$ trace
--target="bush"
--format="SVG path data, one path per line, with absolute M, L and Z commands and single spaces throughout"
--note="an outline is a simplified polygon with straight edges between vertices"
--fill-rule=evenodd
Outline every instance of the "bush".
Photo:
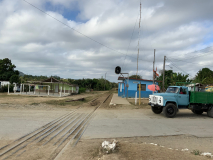
M 87 88 L 79 88 L 79 94 L 84 93 L 85 93 L 86 89 Z
M 3 87 L 2 85 L 0 91 L 3 92 L 8 92 L 8 85 L 4 85 Z M 12 92 L 13 92 L 13 89 L 14 85 L 10 85 L 9 87 L 9 91 Z

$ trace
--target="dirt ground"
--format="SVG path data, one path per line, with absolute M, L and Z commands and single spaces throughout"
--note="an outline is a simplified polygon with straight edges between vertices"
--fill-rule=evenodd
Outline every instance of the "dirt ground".
M 75 95 L 64 97 L 42 97 L 34 96 L 14 95 L 7 95 L 7 93 L 0 93 L 0 109 L 39 109 L 43 110 L 48 109 L 61 109 L 65 108 L 69 109 L 73 107 L 71 106 L 78 106 L 84 103 L 88 102 L 94 98 L 104 93 L 105 92 L 100 91 L 96 91 L 94 92 L 86 93 Z M 78 99 L 80 98 L 85 98 L 85 100 L 84 101 L 80 101 L 66 102 L 68 101 Z
M 193 136 L 187 135 L 181 135 L 179 136 L 151 137 L 140 137 L 120 138 L 116 138 L 117 142 L 118 141 L 116 150 L 110 154 L 104 154 L 101 150 L 100 146 L 103 141 L 106 140 L 112 141 L 114 139 L 81 139 L 77 145 L 78 146 L 72 147 L 71 145 L 66 148 L 65 152 L 62 156 L 64 160 L 68 160 L 72 159 L 79 160 L 83 159 L 106 160 L 162 160 L 175 160 L 179 159 L 184 160 L 206 160 L 210 158 L 197 155 L 196 154 L 209 151 L 213 151 L 213 138 L 198 138 Z M 98 96 L 105 92 L 93 92 L 67 97 L 58 98 L 50 97 L 43 97 L 21 96 L 14 95 L 0 94 L 0 111 L 9 112 L 14 112 L 14 114 L 16 110 L 29 110 L 32 112 L 35 110 L 43 111 L 52 110 L 57 110 L 61 112 L 76 108 Z M 132 105 L 125 106 L 119 105 L 109 107 L 105 104 L 101 109 L 114 109 L 118 110 L 123 109 L 139 109 L 145 111 L 151 107 L 148 104 L 148 99 L 142 99 L 140 106 L 134 104 L 135 100 L 133 99 L 127 99 Z M 13 141 L 12 139 L 4 139 L 0 138 L 0 147 Z M 66 102 L 66 101 L 79 98 L 85 98 L 85 101 L 73 102 Z M 50 159 L 46 157 L 41 155 L 34 159 Z M 180 151 L 187 148 L 190 151 Z M 21 155 L 19 159 L 23 159 Z
M 113 139 L 100 139 L 80 140 L 76 147 L 69 146 L 66 151 L 61 158 L 64 160 L 69 160 L 70 158 L 79 160 L 83 159 L 88 160 L 92 159 L 97 160 L 153 160 L 205 160 L 210 159 L 207 157 L 196 155 L 194 155 L 202 150 L 195 150 L 192 154 L 188 151 L 181 151 L 182 147 L 174 148 L 170 148 L 158 144 L 155 146 L 155 140 L 149 137 L 133 137 L 131 138 L 120 138 L 116 139 L 118 142 L 117 147 L 113 153 L 109 154 L 103 153 L 101 147 L 101 143 L 105 140 L 111 141 L 112 143 Z M 184 144 L 187 138 L 183 136 L 178 136 L 174 137 L 170 136 L 168 137 L 155 137 L 156 139 L 160 138 L 160 141 L 165 141 L 168 143 L 174 142 L 180 146 L 185 146 Z M 190 143 L 193 143 L 196 137 L 190 137 Z M 202 138 L 195 142 L 202 142 L 203 140 Z M 212 143 L 213 138 L 210 142 Z M 170 140 L 170 138 L 173 139 L 174 140 Z M 152 142 L 153 144 L 149 144 Z M 187 148 L 182 148 L 185 149 Z
M 148 105 L 149 101 L 148 98 L 143 98 L 141 99 L 141 103 L 139 106 L 139 100 L 137 100 L 137 104 L 135 105 L 135 99 L 132 98 L 130 99 L 131 98 L 127 99 L 132 106 L 135 106 L 135 108 L 136 108 L 140 109 L 138 108 L 143 109 L 150 109 L 150 105 Z

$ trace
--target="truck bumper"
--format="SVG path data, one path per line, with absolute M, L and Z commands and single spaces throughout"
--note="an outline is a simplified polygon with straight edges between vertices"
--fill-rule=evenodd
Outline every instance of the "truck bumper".
M 163 107 L 160 105 L 152 103 L 148 103 L 148 105 L 158 107 Z

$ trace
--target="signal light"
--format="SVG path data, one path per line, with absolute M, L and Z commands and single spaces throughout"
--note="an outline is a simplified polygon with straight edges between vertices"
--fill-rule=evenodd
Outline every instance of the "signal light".
M 118 65 L 115 69 L 115 73 L 118 74 L 122 73 L 121 72 L 121 67 L 119 66 Z

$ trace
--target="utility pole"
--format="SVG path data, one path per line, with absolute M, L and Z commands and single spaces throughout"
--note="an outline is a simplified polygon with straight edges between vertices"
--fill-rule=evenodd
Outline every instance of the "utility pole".
M 155 62 L 155 48 L 154 51 L 154 55 L 153 68 L 153 84 L 155 84 L 155 74 L 154 70 Z M 154 91 L 153 92 L 154 94 Z
M 163 69 L 163 93 L 164 91 L 164 85 L 165 73 L 165 66 L 166 56 L 164 56 L 164 60 Z
M 140 29 L 141 15 L 141 2 L 140 5 L 140 13 L 139 26 L 138 39 L 138 49 L 137 62 L 137 68 L 136 77 L 137 79 L 138 71 L 138 65 L 139 51 L 139 47 L 140 33 Z
M 105 79 L 104 90 L 105 90 L 106 81 L 106 77 L 107 71 L 105 74 Z
M 154 71 L 155 61 L 155 48 L 154 51 L 154 55 L 153 68 L 153 85 L 155 81 L 155 79 L 154 81 L 155 77 Z

